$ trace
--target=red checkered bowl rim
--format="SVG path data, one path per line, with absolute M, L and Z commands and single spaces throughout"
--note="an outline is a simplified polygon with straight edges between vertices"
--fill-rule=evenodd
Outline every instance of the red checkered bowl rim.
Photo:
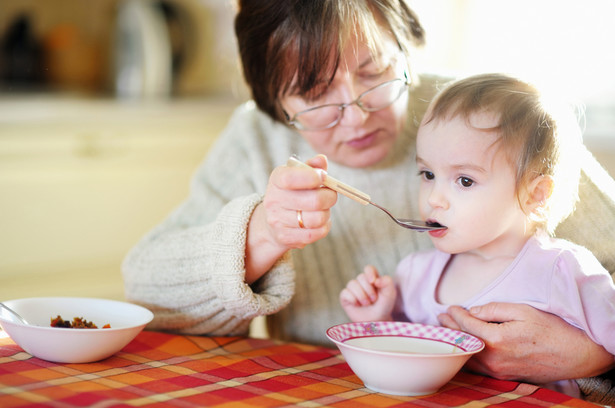
M 342 344 L 351 339 L 365 337 L 390 336 L 397 336 L 431 340 L 446 343 L 457 347 L 463 351 L 462 353 L 455 353 L 450 355 L 462 355 L 465 353 L 473 354 L 482 350 L 486 344 L 480 339 L 467 333 L 443 327 L 427 325 L 417 323 L 382 321 L 380 322 L 357 322 L 340 324 L 330 327 L 326 332 L 327 337 L 336 344 Z M 346 347 L 351 347 L 359 349 L 363 348 L 345 344 Z M 393 352 L 384 352 L 382 353 L 401 354 Z

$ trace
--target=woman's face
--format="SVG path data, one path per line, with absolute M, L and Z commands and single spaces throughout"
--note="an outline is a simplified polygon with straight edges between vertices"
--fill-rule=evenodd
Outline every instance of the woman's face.
M 408 99 L 404 93 L 396 102 L 386 108 L 372 112 L 365 112 L 356 103 L 345 108 L 341 119 L 338 124 L 328 129 L 320 130 L 299 130 L 300 135 L 319 153 L 324 154 L 332 161 L 346 166 L 360 168 L 377 164 L 389 154 L 404 124 Z M 280 101 L 283 108 L 291 118 L 298 113 L 320 105 L 348 103 L 353 101 L 365 91 L 384 82 L 398 78 L 404 78 L 405 61 L 396 44 L 392 39 L 387 39 L 381 49 L 380 55 L 374 58 L 368 46 L 362 42 L 351 39 L 347 48 L 342 54 L 340 64 L 330 85 L 322 92 L 314 100 L 294 95 L 284 95 Z

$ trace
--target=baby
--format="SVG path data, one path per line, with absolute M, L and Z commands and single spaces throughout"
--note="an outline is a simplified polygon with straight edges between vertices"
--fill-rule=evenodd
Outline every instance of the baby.
M 432 101 L 418 132 L 416 160 L 420 176 L 419 207 L 423 220 L 443 225 L 448 229 L 428 232 L 436 249 L 409 255 L 398 264 L 395 280 L 381 275 L 370 265 L 340 293 L 340 303 L 352 321 L 399 320 L 438 325 L 437 315 L 446 312 L 450 304 L 469 308 L 495 301 L 524 303 L 559 316 L 571 324 L 583 329 L 596 342 L 615 355 L 615 286 L 609 274 L 589 251 L 572 243 L 550 236 L 555 228 L 574 208 L 580 175 L 579 152 L 583 149 L 579 127 L 572 111 L 548 104 L 534 87 L 515 78 L 499 74 L 484 74 L 460 80 L 447 87 Z M 577 396 L 576 382 L 568 381 L 559 390 Z

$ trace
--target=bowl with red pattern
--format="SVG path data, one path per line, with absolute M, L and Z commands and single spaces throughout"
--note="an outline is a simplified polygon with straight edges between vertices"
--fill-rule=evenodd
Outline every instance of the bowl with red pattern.
M 482 340 L 467 333 L 442 327 L 405 322 L 379 321 L 375 322 L 359 322 L 340 324 L 329 328 L 326 332 L 327 337 L 336 344 L 353 372 L 361 379 L 366 387 L 374 391 L 394 395 L 416 396 L 432 394 L 436 392 L 446 384 L 456 375 L 471 356 L 483 350 L 485 345 Z

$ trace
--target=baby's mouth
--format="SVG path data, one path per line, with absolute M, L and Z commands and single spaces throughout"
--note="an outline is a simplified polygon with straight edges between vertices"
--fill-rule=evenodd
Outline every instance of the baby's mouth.
M 429 220 L 427 220 L 426 223 L 429 227 L 443 228 L 443 229 L 447 228 L 447 227 L 435 221 Z

